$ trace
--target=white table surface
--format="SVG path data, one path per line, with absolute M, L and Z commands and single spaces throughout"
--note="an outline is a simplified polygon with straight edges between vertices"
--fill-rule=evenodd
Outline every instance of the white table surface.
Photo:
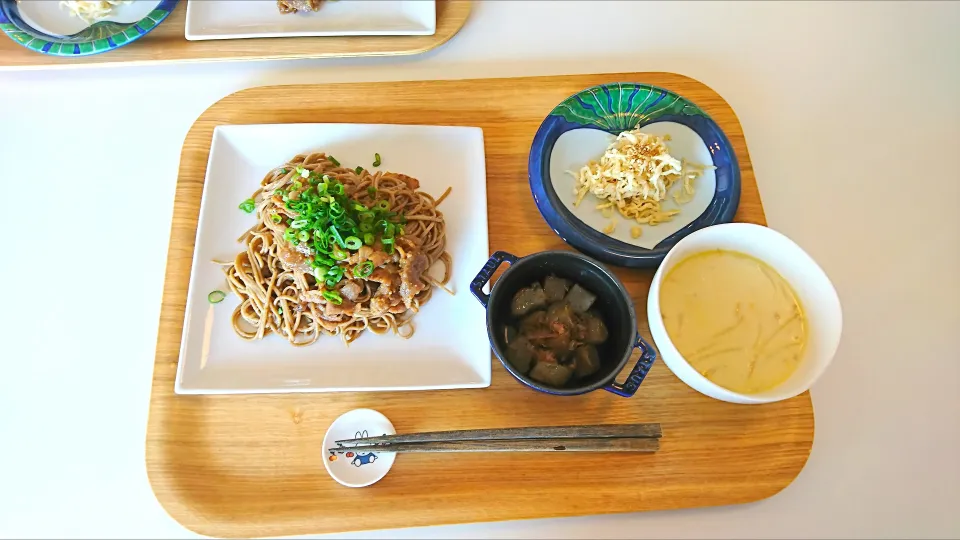
M 0 537 L 195 537 L 165 514 L 151 492 L 144 466 L 144 440 L 162 283 L 178 160 L 183 139 L 194 118 L 217 99 L 239 89 L 270 84 L 484 77 L 625 71 L 670 71 L 692 76 L 713 87 L 734 107 L 743 125 L 770 225 L 790 235 L 820 262 L 840 291 L 846 322 L 842 344 L 833 365 L 815 387 L 816 438 L 810 460 L 795 482 L 775 497 L 750 505 L 669 512 L 455 526 L 346 535 L 351 538 L 492 537 L 960 537 L 960 185 L 960 2 L 616 3 L 478 1 L 465 28 L 443 48 L 420 56 L 383 59 L 212 64 L 0 73 L 0 178 L 5 196 L 3 213 L 0 408 Z

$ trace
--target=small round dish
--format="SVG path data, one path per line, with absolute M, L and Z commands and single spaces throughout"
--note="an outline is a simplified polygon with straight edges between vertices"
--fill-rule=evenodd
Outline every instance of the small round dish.
M 533 140 L 528 163 L 530 185 L 538 209 L 551 228 L 569 245 L 608 264 L 631 267 L 655 267 L 678 241 L 692 232 L 707 226 L 731 221 L 738 208 L 741 184 L 739 166 L 731 144 L 716 122 L 697 106 L 674 92 L 650 85 L 635 83 L 612 83 L 589 88 L 569 97 L 552 110 L 542 123 Z M 652 227 L 643 225 L 640 237 L 634 239 L 630 231 L 636 224 L 617 215 L 618 226 L 610 235 L 602 231 L 611 220 L 595 208 L 598 201 L 588 194 L 580 206 L 575 206 L 574 177 L 567 171 L 577 171 L 589 161 L 600 156 L 617 134 L 640 127 L 646 133 L 670 136 L 670 153 L 676 158 L 717 167 L 696 180 L 693 200 L 679 207 L 680 213 L 672 220 Z M 675 204 L 671 201 L 664 203 L 665 207 Z
M 366 487 L 379 481 L 389 472 L 395 460 L 396 453 L 366 452 L 357 453 L 352 451 L 350 443 L 338 445 L 335 441 L 365 437 L 392 435 L 396 433 L 393 425 L 383 414 L 371 409 L 355 409 L 343 414 L 333 422 L 324 437 L 322 450 L 325 468 L 334 480 L 347 487 Z M 331 452 L 332 448 L 340 448 Z
M 110 51 L 134 41 L 145 35 L 167 18 L 179 0 L 137 0 L 132 4 L 119 6 L 107 19 L 92 24 L 87 24 L 61 9 L 57 1 L 18 2 L 14 0 L 0 0 L 0 29 L 14 41 L 31 50 L 44 54 L 63 57 L 81 57 Z
M 615 275 L 599 263 L 581 254 L 570 251 L 544 251 L 520 258 L 503 251 L 496 251 L 470 284 L 470 290 L 486 310 L 488 338 L 492 349 L 506 370 L 520 382 L 533 390 L 557 396 L 574 396 L 597 390 L 601 388 L 622 397 L 633 397 L 656 360 L 656 351 L 639 335 L 633 302 L 627 290 Z M 550 274 L 571 280 L 597 295 L 596 308 L 606 322 L 610 332 L 609 338 L 599 347 L 601 367 L 597 372 L 571 385 L 560 388 L 541 383 L 516 368 L 507 358 L 507 344 L 504 337 L 504 326 L 511 317 L 511 300 L 518 290 Z M 631 358 L 635 349 L 640 351 L 639 357 L 622 385 L 615 380 Z M 489 295 L 483 292 L 483 287 L 487 285 L 496 271 L 505 262 L 511 265 L 493 285 Z

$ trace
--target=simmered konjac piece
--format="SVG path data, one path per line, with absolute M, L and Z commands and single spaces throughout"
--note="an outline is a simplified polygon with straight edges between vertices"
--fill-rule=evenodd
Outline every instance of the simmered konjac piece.
M 519 290 L 512 299 L 511 312 L 516 319 L 516 325 L 507 325 L 504 335 L 507 345 L 507 359 L 516 369 L 537 381 L 555 387 L 561 387 L 574 379 L 588 377 L 600 369 L 599 353 L 596 346 L 601 344 L 608 338 L 608 330 L 602 318 L 592 309 L 597 297 L 579 285 L 552 275 L 546 277 L 542 283 L 536 282 Z

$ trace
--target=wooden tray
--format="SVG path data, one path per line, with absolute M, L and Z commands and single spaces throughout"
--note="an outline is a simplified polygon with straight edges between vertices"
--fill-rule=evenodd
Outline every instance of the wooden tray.
M 559 101 L 590 85 L 618 81 L 645 82 L 671 89 L 696 102 L 718 122 L 734 146 L 741 166 L 743 186 L 737 221 L 766 223 L 742 129 L 729 105 L 706 85 L 682 76 L 656 72 L 500 79 L 266 87 L 245 90 L 222 99 L 202 114 L 185 139 L 180 163 L 155 364 L 146 451 L 149 479 L 160 502 L 177 521 L 200 534 L 223 537 L 268 536 L 696 507 L 752 502 L 777 493 L 794 479 L 808 458 L 814 434 L 814 418 L 809 393 L 781 403 L 757 406 L 734 405 L 706 398 L 685 385 L 658 361 L 634 398 L 623 399 L 601 390 L 577 397 L 558 398 L 537 393 L 517 383 L 494 358 L 492 385 L 489 389 L 421 392 L 227 396 L 175 396 L 173 391 L 198 214 L 212 132 L 220 124 L 320 122 L 390 123 L 480 126 L 484 130 L 488 184 L 490 248 L 521 255 L 548 249 L 568 249 L 540 217 L 528 188 L 527 151 L 541 121 Z M 652 455 L 494 454 L 400 455 L 390 473 L 372 488 L 352 489 L 340 486 L 325 473 L 321 443 L 326 429 L 339 414 L 362 406 L 384 412 L 400 433 L 413 431 L 594 423 L 662 422 L 662 450 Z M 648 335 L 643 312 L 652 271 L 616 269 L 640 308 L 641 331 Z M 295 108 L 275 96 L 293 90 L 300 97 Z
M 107 65 L 130 65 L 178 62 L 227 61 L 374 56 L 393 56 L 417 54 L 436 48 L 450 39 L 462 28 L 470 12 L 471 6 L 469 0 L 436 0 L 437 27 L 434 36 L 358 36 L 324 37 L 270 38 L 224 40 L 189 41 L 184 37 L 187 0 L 181 0 L 169 17 L 150 33 L 135 42 L 110 52 L 79 58 L 64 58 L 41 54 L 24 47 L 0 34 L 0 68 L 61 68 L 94 64 Z

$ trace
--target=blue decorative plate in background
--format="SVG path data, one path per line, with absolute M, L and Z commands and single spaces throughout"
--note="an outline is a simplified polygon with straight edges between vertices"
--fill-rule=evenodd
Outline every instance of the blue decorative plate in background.
M 56 56 L 71 57 L 87 56 L 113 50 L 136 40 L 146 34 L 162 22 L 176 6 L 178 0 L 136 0 L 130 4 L 118 6 L 107 19 L 89 25 L 61 8 L 56 0 L 34 0 L 30 2 L 19 2 L 15 0 L 0 0 L 0 29 L 9 37 L 23 46 L 40 53 Z
M 550 112 L 535 135 L 529 157 L 529 181 L 537 207 L 551 228 L 566 242 L 575 248 L 609 264 L 633 267 L 656 267 L 672 246 L 686 235 L 709 225 L 730 222 L 738 208 L 741 184 L 739 166 L 730 142 L 716 123 L 696 105 L 673 92 L 653 86 L 636 83 L 613 83 L 586 89 L 568 98 Z M 613 219 L 596 209 L 597 199 L 588 194 L 579 206 L 575 206 L 575 172 L 589 161 L 598 159 L 617 134 L 636 128 L 646 133 L 670 136 L 668 144 L 672 156 L 689 162 L 716 166 L 694 182 L 696 190 L 692 200 L 680 206 L 670 201 L 664 203 L 664 208 L 675 207 L 681 211 L 672 220 L 653 226 L 637 224 L 625 218 Z M 610 233 L 603 232 L 613 221 L 618 226 Z M 635 238 L 631 231 L 639 226 L 642 234 Z

